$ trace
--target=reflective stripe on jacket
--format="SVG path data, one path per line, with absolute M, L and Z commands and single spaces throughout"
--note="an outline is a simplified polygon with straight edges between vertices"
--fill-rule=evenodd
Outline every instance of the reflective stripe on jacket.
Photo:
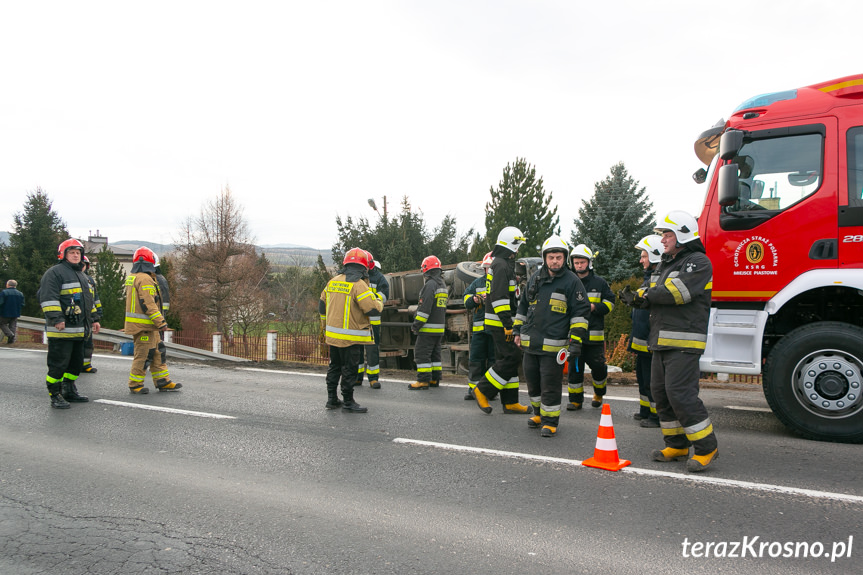
M 84 339 L 92 324 L 92 315 L 95 311 L 93 295 L 90 290 L 86 274 L 74 268 L 65 260 L 49 268 L 41 278 L 40 287 L 37 293 L 46 323 L 45 330 L 49 338 L 66 339 Z M 66 324 L 64 330 L 60 331 L 54 326 L 62 322 Z
M 141 332 L 160 330 L 167 325 L 161 311 L 162 307 L 160 293 L 155 275 L 141 271 L 127 276 L 125 283 L 125 298 L 126 302 L 124 332 L 129 335 L 134 335 Z
M 374 343 L 368 315 L 373 310 L 380 312 L 382 308 L 382 303 L 372 291 L 364 280 L 348 281 L 345 274 L 340 274 L 329 281 L 327 285 L 321 293 L 320 300 L 324 308 L 326 343 L 336 347 L 348 347 L 352 345 Z
M 521 337 L 521 346 L 527 352 L 537 354 L 555 354 L 567 347 L 572 342 L 583 342 L 586 336 L 588 323 L 586 318 L 590 310 L 586 291 L 576 274 L 567 268 L 563 268 L 559 274 L 552 277 L 544 274 L 541 267 L 529 280 L 520 297 L 515 323 L 514 332 Z M 535 294 L 533 301 L 528 301 L 532 294 Z

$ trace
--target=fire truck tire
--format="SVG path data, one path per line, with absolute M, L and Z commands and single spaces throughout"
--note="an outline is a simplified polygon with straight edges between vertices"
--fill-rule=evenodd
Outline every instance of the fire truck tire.
M 467 287 L 477 278 L 485 274 L 482 267 L 475 262 L 469 261 L 461 262 L 456 266 L 455 272 L 456 276 L 464 282 Z
M 767 402 L 780 421 L 804 437 L 815 440 L 848 443 L 863 443 L 863 328 L 840 322 L 818 322 L 796 328 L 783 337 L 769 353 L 764 370 L 763 389 Z

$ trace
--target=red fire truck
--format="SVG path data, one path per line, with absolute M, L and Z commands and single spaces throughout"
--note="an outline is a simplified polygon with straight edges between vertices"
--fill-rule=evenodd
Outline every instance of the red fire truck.
M 793 90 L 759 95 L 741 104 L 729 119 L 704 132 L 695 143 L 696 156 L 709 167 L 695 172 L 696 181 L 708 182 L 708 189 L 698 228 L 714 268 L 713 299 L 707 348 L 700 362 L 703 372 L 762 374 L 764 394 L 772 410 L 783 423 L 805 437 L 820 440 L 863 443 L 863 206 L 863 76 L 858 74 Z

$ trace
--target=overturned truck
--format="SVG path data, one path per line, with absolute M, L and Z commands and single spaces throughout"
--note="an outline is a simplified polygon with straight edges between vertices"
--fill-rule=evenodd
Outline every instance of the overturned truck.
M 415 368 L 413 353 L 416 337 L 410 329 L 413 322 L 419 295 L 424 283 L 424 279 L 420 270 L 385 274 L 390 286 L 390 296 L 383 309 L 381 320 L 380 361 L 382 368 L 411 370 Z M 442 266 L 444 279 L 448 292 L 445 333 L 442 344 L 442 364 L 445 371 L 466 373 L 472 329 L 472 315 L 465 307 L 463 298 L 466 290 L 475 279 L 484 275 L 484 271 L 478 262 L 469 261 Z M 516 274 L 522 283 L 541 266 L 541 257 L 529 257 L 516 259 Z

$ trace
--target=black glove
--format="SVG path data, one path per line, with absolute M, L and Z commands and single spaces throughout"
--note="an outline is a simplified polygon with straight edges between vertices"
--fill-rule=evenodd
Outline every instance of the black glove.
M 633 302 L 636 295 L 630 288 L 628 285 L 623 289 L 618 292 L 618 298 L 629 306 L 633 306 Z
M 574 340 L 570 340 L 569 349 L 570 359 L 579 357 L 582 351 L 582 343 Z

